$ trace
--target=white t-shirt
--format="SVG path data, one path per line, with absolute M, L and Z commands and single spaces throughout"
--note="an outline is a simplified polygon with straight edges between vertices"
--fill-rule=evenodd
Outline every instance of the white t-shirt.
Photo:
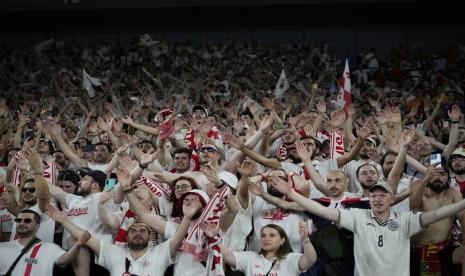
M 36 236 L 42 240 L 42 241 L 54 243 L 55 222 L 54 220 L 50 218 L 47 214 L 43 213 L 38 206 L 38 204 L 35 204 L 35 205 L 29 208 L 25 208 L 25 209 L 29 209 L 34 211 L 40 215 L 41 222 L 38 230 Z M 14 240 L 16 237 L 16 223 L 14 223 L 12 228 L 11 235 L 11 240 Z
M 173 209 L 173 202 L 170 201 L 167 197 L 161 196 L 158 201 L 160 216 L 165 217 L 163 218 L 169 219 L 171 218 L 171 214 Z
M 95 238 L 106 243 L 112 243 L 112 239 L 111 230 L 105 227 L 98 216 L 97 207 L 101 192 L 90 195 L 86 197 L 76 196 L 78 195 L 68 194 L 66 198 L 66 205 L 68 209 L 68 213 L 67 218 L 73 223 L 82 229 L 86 229 Z M 68 239 L 70 235 L 68 231 L 64 231 L 63 238 L 63 248 L 68 249 Z M 110 212 L 116 211 L 117 209 L 116 205 L 111 202 L 113 201 L 107 201 L 106 205 Z
M 169 241 L 166 241 L 156 246 L 149 246 L 145 254 L 136 260 L 131 255 L 128 248 L 102 242 L 100 242 L 100 249 L 98 261 L 98 264 L 104 267 L 110 271 L 111 275 L 122 275 L 126 270 L 126 258 L 131 262 L 128 273 L 129 272 L 136 275 L 153 276 L 163 275 L 168 266 L 175 262 L 170 257 Z
M 192 254 L 181 251 L 178 250 L 176 263 L 174 267 L 174 271 L 173 276 L 190 276 L 205 275 L 207 269 L 199 262 L 195 261 Z M 180 224 L 178 218 L 173 218 L 175 219 L 168 220 L 165 227 L 165 238 L 168 239 L 172 238 L 175 235 L 176 231 Z M 191 227 L 189 227 L 190 232 Z
M 88 163 L 88 167 L 93 170 L 101 170 L 99 171 L 105 172 L 109 164 L 108 163 L 104 164 L 97 164 L 89 162 Z
M 246 276 L 264 276 L 269 271 L 269 276 L 296 276 L 300 274 L 298 265 L 299 259 L 302 254 L 298 253 L 290 253 L 282 260 L 276 261 L 273 266 L 273 261 L 267 259 L 262 255 L 260 255 L 255 252 L 247 251 L 242 252 L 233 252 L 235 258 L 236 264 L 235 270 L 243 271 Z
M 275 224 L 283 228 L 287 234 L 291 246 L 294 252 L 302 252 L 302 245 L 299 232 L 299 221 L 303 220 L 303 216 L 298 212 L 283 210 L 265 201 L 260 197 L 256 197 L 252 206 L 253 220 L 254 232 L 251 244 L 249 250 L 260 252 L 260 243 L 261 229 L 268 224 Z
M 396 213 L 391 210 L 389 218 L 386 222 L 380 223 L 371 210 L 357 209 L 340 209 L 339 224 L 354 233 L 354 246 L 355 268 L 354 275 L 400 276 L 402 275 L 409 276 L 410 254 L 410 237 L 422 230 L 420 222 L 421 212 L 416 213 L 412 212 Z
M 237 251 L 244 250 L 247 242 L 247 237 L 252 230 L 252 206 L 250 198 L 249 196 L 249 203 L 247 209 L 240 208 L 235 217 L 233 222 L 228 229 L 222 236 L 222 244 L 233 250 Z M 237 200 L 237 196 L 233 198 Z
M 24 254 L 16 265 L 12 273 L 12 276 L 21 276 L 26 275 L 25 272 L 28 266 L 30 266 L 30 276 L 40 276 L 53 275 L 53 268 L 59 257 L 65 253 L 65 251 L 55 244 L 47 242 L 39 242 L 29 249 L 29 251 Z M 6 242 L 0 244 L 0 274 L 5 274 L 14 261 L 19 255 L 24 247 L 16 240 L 12 241 Z

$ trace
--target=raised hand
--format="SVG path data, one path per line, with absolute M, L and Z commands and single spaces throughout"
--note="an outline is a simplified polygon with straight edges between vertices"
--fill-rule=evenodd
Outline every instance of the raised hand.
M 146 166 L 150 164 L 157 158 L 158 154 L 158 150 L 156 151 L 153 149 L 150 150 L 150 151 L 142 155 L 140 159 L 140 163 L 142 166 Z
M 226 132 L 223 132 L 221 133 L 224 141 L 234 148 L 238 149 L 240 150 L 243 146 L 244 145 L 241 141 L 240 139 L 235 136 L 231 134 Z
M 271 126 L 273 122 L 273 117 L 268 115 L 266 115 L 266 117 L 260 122 L 260 126 L 259 128 L 260 130 L 265 132 L 270 129 Z
M 318 113 L 325 113 L 326 111 L 326 101 L 322 99 L 321 99 L 317 102 L 316 106 L 316 110 L 317 108 Z
M 265 193 L 263 188 L 261 184 L 262 183 L 255 183 L 249 182 L 248 185 L 248 190 L 252 192 L 254 195 L 262 197 L 264 193 Z
M 300 237 L 302 241 L 305 241 L 309 239 L 309 231 L 308 226 L 306 222 L 302 220 L 300 220 L 299 223 L 299 231 Z
M 204 165 L 206 166 L 202 166 L 202 167 L 200 170 L 207 178 L 211 183 L 219 185 L 218 184 L 222 182 L 221 181 L 218 176 L 216 171 L 210 166 L 208 165 Z
M 343 125 L 345 121 L 345 115 L 343 111 L 341 110 L 336 110 L 332 112 L 330 118 L 330 123 L 333 128 L 341 128 Z
M 378 123 L 382 125 L 387 123 L 388 122 L 388 118 L 387 118 L 388 116 L 386 111 L 385 110 L 381 110 L 378 114 L 378 115 L 377 119 Z
M 118 158 L 118 163 L 120 168 L 123 168 L 127 170 L 127 171 L 131 171 L 133 169 L 135 160 L 133 160 L 128 156 L 122 156 Z
M 262 102 L 264 107 L 269 110 L 271 111 L 275 109 L 275 105 L 274 100 L 266 97 L 264 98 L 263 98 Z
M 198 197 L 193 197 L 195 198 L 191 201 L 184 201 L 183 204 L 183 215 L 188 218 L 191 219 L 202 206 Z
M 292 190 L 292 186 L 290 182 L 285 181 L 280 178 L 276 176 L 271 176 L 271 180 L 272 180 L 271 184 L 280 192 L 283 194 L 287 194 L 291 192 Z
M 247 177 L 249 177 L 257 174 L 257 170 L 256 163 L 253 161 L 246 159 L 241 163 L 243 164 L 236 163 L 237 167 L 237 172 L 239 172 L 242 176 Z
M 369 136 L 371 132 L 371 129 L 369 127 L 370 124 L 368 120 L 367 120 L 362 128 L 358 129 L 357 132 L 357 136 L 362 139 L 367 139 Z
M 46 213 L 47 215 L 55 221 L 61 224 L 63 223 L 67 216 L 65 212 L 62 212 L 53 206 L 49 204 L 45 207 Z
M 129 125 L 130 125 L 134 124 L 134 120 L 130 117 L 128 116 L 126 116 L 122 118 L 123 123 Z
M 37 153 L 35 149 L 33 148 L 29 148 L 25 151 L 25 155 L 28 160 L 32 170 L 34 171 L 38 171 L 42 169 L 41 166 L 41 164 Z
M 399 108 L 396 106 L 394 106 L 390 108 L 389 112 L 389 116 L 388 118 L 391 123 L 396 124 L 400 124 L 401 122 L 401 114 Z
M 443 169 L 440 167 L 433 166 L 438 164 L 430 164 L 432 165 L 428 167 L 425 175 L 423 179 L 423 181 L 427 181 L 431 180 L 434 175 L 437 174 L 441 173 Z
M 206 221 L 200 223 L 200 228 L 208 238 L 213 238 L 219 234 L 219 230 L 218 226 L 215 225 Z
M 348 116 L 353 118 L 354 117 L 356 113 L 356 109 L 354 105 L 353 104 L 349 104 L 347 107 L 347 110 Z
M 451 121 L 458 121 L 460 118 L 461 113 L 460 108 L 458 105 L 453 105 L 451 109 L 451 110 L 448 111 L 448 114 Z
M 391 136 L 389 136 L 385 139 L 384 143 L 384 147 L 385 145 L 386 150 L 391 151 L 398 153 L 400 150 L 400 146 L 398 142 Z
M 76 245 L 81 246 L 86 245 L 90 238 L 91 238 L 91 234 L 87 231 L 84 231 L 80 238 L 76 241 Z
M 308 150 L 307 149 L 303 143 L 303 142 L 299 140 L 300 141 L 296 141 L 296 149 L 299 157 L 301 158 L 302 162 L 304 162 L 311 159 L 313 152 Z
M 131 185 L 131 178 L 129 173 L 128 170 L 124 169 L 125 168 L 118 167 L 116 171 L 116 175 L 118 180 L 118 184 L 124 189 L 125 188 L 129 188 Z
M 405 129 L 402 134 L 401 137 L 401 142 L 403 147 L 407 147 L 411 144 L 415 137 L 415 130 L 413 129 Z

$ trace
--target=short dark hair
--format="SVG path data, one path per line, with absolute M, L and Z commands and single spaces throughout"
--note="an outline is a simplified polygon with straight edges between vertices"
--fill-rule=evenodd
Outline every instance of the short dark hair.
M 399 154 L 393 151 L 387 151 L 382 157 L 380 161 L 380 165 L 383 166 L 388 155 L 392 155 L 396 156 Z
M 35 222 L 37 223 L 35 224 L 40 224 L 41 220 L 40 215 L 36 212 L 30 209 L 24 209 L 20 211 L 19 214 L 23 213 L 28 214 L 33 214 Z
M 67 181 L 71 182 L 75 185 L 77 185 L 80 179 L 79 177 L 74 171 L 70 170 L 66 170 L 64 171 L 60 171 L 58 177 L 58 181 Z
M 360 176 L 359 175 L 359 172 L 361 168 L 365 166 L 369 166 L 373 167 L 378 174 L 379 174 L 378 170 L 375 165 L 368 163 L 366 163 L 361 165 L 357 168 L 356 173 L 356 177 Z
M 104 145 L 110 153 L 112 152 L 112 148 L 109 144 L 101 142 L 99 142 L 95 144 L 95 148 L 96 147 L 100 145 Z
M 184 148 L 179 148 L 173 151 L 173 157 L 177 156 L 176 155 L 176 154 L 181 153 L 186 153 L 188 155 L 189 159 L 192 157 L 192 150 L 188 148 L 182 147 Z

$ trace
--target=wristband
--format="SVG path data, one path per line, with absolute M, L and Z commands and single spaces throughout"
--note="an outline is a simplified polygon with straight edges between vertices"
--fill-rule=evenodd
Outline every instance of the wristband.
M 141 163 L 139 163 L 139 167 L 142 169 L 146 169 L 148 166 L 149 165 L 144 166 L 143 167 Z
M 458 124 L 460 122 L 458 121 L 451 121 L 451 124 Z

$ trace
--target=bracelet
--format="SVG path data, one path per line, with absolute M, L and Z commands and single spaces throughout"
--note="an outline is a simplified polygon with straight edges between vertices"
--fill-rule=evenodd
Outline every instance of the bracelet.
M 142 169 L 146 169 L 148 166 L 149 165 L 144 166 L 143 167 L 141 163 L 139 163 L 139 167 Z
M 123 190 L 124 195 L 125 194 L 128 194 L 132 192 L 133 190 L 133 189 L 131 186 L 130 188 Z
M 458 121 L 451 121 L 451 124 L 458 124 L 460 122 Z

